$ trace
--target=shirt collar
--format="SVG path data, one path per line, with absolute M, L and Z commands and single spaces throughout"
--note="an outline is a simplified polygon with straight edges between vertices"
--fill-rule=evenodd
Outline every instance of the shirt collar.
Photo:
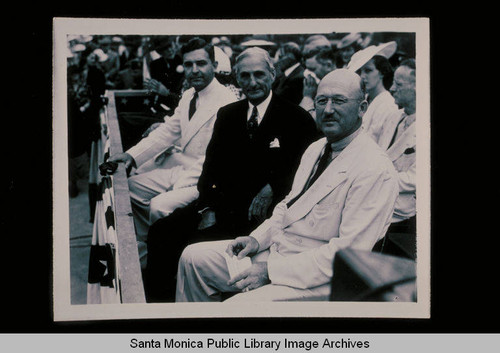
M 411 125 L 411 124 L 415 122 L 416 118 L 416 114 L 411 114 L 406 116 L 403 123 L 404 123 L 404 127 L 406 128 Z
M 300 64 L 298 61 L 297 63 L 293 65 L 284 71 L 284 74 L 287 78 Z
M 203 99 L 205 97 L 210 94 L 211 91 L 213 91 L 214 87 L 217 85 L 215 77 L 214 78 L 205 88 L 198 92 L 198 97 L 199 99 Z M 194 89 L 193 91 L 193 96 L 196 91 Z
M 258 105 L 256 107 L 259 114 L 258 119 L 259 124 L 265 114 L 270 103 L 272 96 L 272 91 L 270 91 L 270 93 L 266 99 Z M 250 117 L 252 113 L 254 105 L 252 105 L 248 100 L 249 106 L 247 117 L 247 121 Z
M 359 128 L 351 134 L 338 141 L 330 143 L 331 147 L 334 152 L 340 152 L 356 138 L 362 129 L 360 128 Z

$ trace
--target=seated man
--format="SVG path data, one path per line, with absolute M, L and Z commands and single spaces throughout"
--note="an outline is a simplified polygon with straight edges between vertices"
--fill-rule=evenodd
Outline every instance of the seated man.
M 189 246 L 183 252 L 178 267 L 176 301 L 220 301 L 223 292 L 243 292 L 228 299 L 233 301 L 328 300 L 333 269 L 333 260 L 337 251 L 347 247 L 363 250 L 371 250 L 377 240 L 383 237 L 389 225 L 398 191 L 397 175 L 392 164 L 385 153 L 375 142 L 360 129 L 363 115 L 367 106 L 361 79 L 354 73 L 344 69 L 338 69 L 325 76 L 319 85 L 315 101 L 316 109 L 321 128 L 326 137 L 310 145 L 304 154 L 294 179 L 291 193 L 275 207 L 273 215 L 249 235 L 226 241 L 197 243 Z M 230 279 L 224 252 L 240 257 L 251 256 L 252 266 Z
M 405 59 L 395 71 L 392 85 L 390 91 L 394 98 L 395 103 L 402 109 L 389 116 L 382 127 L 379 144 L 387 153 L 398 173 L 399 189 L 399 195 L 397 199 L 391 225 L 388 232 L 416 234 L 416 115 L 416 86 L 415 74 L 416 68 L 414 59 Z
M 314 121 L 310 115 L 301 108 L 273 93 L 271 89 L 275 74 L 274 65 L 267 51 L 257 47 L 245 49 L 236 59 L 234 68 L 237 80 L 246 98 L 221 108 L 218 113 L 213 135 L 207 149 L 206 158 L 198 184 L 199 196 L 197 202 L 176 210 L 169 216 L 157 222 L 151 227 L 148 237 L 148 262 L 144 277 L 147 301 L 173 301 L 175 296 L 175 278 L 179 256 L 187 244 L 204 240 L 231 239 L 239 235 L 247 235 L 267 218 L 274 205 L 284 197 L 290 189 L 293 177 L 303 152 L 313 140 L 316 133 Z
M 150 225 L 156 220 L 169 214 L 178 207 L 186 205 L 198 197 L 196 186 L 199 177 L 207 146 L 212 134 L 217 111 L 220 107 L 237 100 L 233 93 L 214 79 L 214 73 L 217 63 L 214 58 L 213 46 L 198 38 L 194 38 L 182 48 L 182 52 L 185 77 L 192 87 L 185 91 L 173 116 L 166 118 L 164 123 L 126 152 L 109 157 L 109 161 L 122 162 L 128 167 L 135 163 L 139 173 L 129 178 L 129 184 L 134 220 L 139 246 L 139 253 L 142 267 L 145 267 L 146 247 L 145 243 Z

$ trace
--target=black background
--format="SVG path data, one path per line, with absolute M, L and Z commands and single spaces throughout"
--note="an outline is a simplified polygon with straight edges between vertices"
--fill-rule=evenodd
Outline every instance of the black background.
M 320 2 L 303 5 L 270 5 L 256 2 L 239 10 L 237 1 L 222 5 L 212 2 L 197 4 L 170 0 L 158 8 L 151 3 L 72 3 L 53 8 L 37 8 L 25 3 L 22 10 L 11 10 L 13 21 L 3 23 L 4 72 L 3 115 L 2 201 L 3 207 L 1 224 L 2 244 L 0 248 L 1 268 L 0 289 L 3 307 L 0 333 L 300 333 L 498 333 L 499 296 L 497 287 L 499 263 L 498 230 L 498 173 L 493 169 L 499 157 L 483 160 L 485 148 L 476 141 L 492 140 L 485 136 L 499 111 L 494 104 L 485 97 L 486 88 L 469 80 L 485 73 L 499 71 L 486 65 L 484 59 L 490 53 L 479 41 L 485 34 L 479 27 L 468 27 L 457 9 L 439 10 L 420 2 L 418 11 L 405 9 L 397 5 L 374 3 L 370 6 L 351 6 Z M 308 319 L 304 318 L 116 320 L 54 323 L 52 315 L 52 44 L 52 17 L 161 18 L 307 18 L 376 17 L 427 17 L 431 18 L 432 190 L 431 319 Z M 492 109 L 486 114 L 473 108 L 479 105 L 487 106 L 490 102 Z

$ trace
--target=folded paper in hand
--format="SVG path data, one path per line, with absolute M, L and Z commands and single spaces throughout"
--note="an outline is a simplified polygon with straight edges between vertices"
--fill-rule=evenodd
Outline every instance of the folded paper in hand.
M 252 263 L 250 257 L 245 257 L 241 259 L 241 260 L 236 257 L 238 256 L 231 256 L 226 253 L 224 253 L 224 257 L 225 257 L 229 273 L 230 278 L 232 278 L 239 274 L 243 271 L 250 267 L 251 267 Z

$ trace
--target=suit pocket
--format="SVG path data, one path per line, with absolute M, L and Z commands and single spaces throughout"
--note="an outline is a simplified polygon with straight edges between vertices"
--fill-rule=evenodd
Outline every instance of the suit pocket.
M 403 172 L 409 170 L 412 165 L 416 163 L 416 153 L 414 152 L 412 153 L 406 154 L 402 154 L 399 158 L 394 161 L 394 165 L 395 169 L 399 172 Z

